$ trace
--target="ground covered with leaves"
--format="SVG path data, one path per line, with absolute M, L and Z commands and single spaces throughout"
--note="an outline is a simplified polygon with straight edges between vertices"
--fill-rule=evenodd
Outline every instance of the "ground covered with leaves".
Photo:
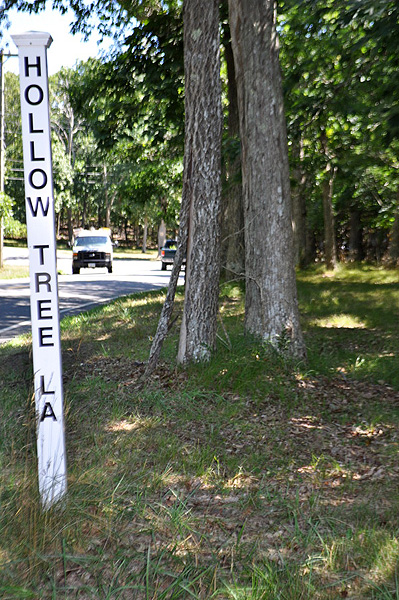
M 68 500 L 61 509 L 43 513 L 38 506 L 29 339 L 0 348 L 1 496 L 0 535 L 0 597 L 14 599 L 162 599 L 186 598 L 211 599 L 399 599 L 398 563 L 399 551 L 398 443 L 399 435 L 398 329 L 399 275 L 394 271 L 348 268 L 332 275 L 313 271 L 299 275 L 299 293 L 309 360 L 307 364 L 292 364 L 260 342 L 243 336 L 243 291 L 237 286 L 224 286 L 221 297 L 221 322 L 218 351 L 209 363 L 177 369 L 174 365 L 178 320 L 167 341 L 160 366 L 149 380 L 144 378 L 145 362 L 164 295 L 163 291 L 119 300 L 110 305 L 62 322 L 68 476 Z

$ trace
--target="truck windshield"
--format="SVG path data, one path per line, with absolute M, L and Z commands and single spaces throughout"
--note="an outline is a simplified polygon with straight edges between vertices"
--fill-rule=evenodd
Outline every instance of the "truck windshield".
M 93 236 L 87 236 L 83 237 L 78 237 L 75 242 L 76 247 L 77 246 L 98 245 L 102 245 L 107 243 L 107 237 Z

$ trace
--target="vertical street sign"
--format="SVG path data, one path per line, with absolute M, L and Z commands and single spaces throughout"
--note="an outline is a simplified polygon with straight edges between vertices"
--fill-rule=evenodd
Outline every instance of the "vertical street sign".
M 2 49 L 0 51 L 0 197 L 4 190 L 5 162 L 4 158 L 5 144 L 5 88 L 4 63 L 4 53 Z M 0 268 L 3 268 L 4 223 L 3 215 L 0 213 Z M 0 201 L 1 203 L 1 196 Z
M 47 509 L 62 498 L 66 492 L 66 463 L 64 435 L 62 374 L 56 260 L 55 222 L 51 148 L 47 62 L 47 49 L 52 41 L 51 35 L 43 32 L 28 32 L 23 34 L 11 36 L 19 51 L 19 60 L 26 210 L 30 272 L 30 292 L 35 402 L 36 411 L 39 489 L 43 505 Z

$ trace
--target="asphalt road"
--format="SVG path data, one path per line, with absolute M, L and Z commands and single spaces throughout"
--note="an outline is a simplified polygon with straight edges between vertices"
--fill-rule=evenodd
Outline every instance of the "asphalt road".
M 113 273 L 109 274 L 106 269 L 82 269 L 80 275 L 59 275 L 59 305 L 61 318 L 67 315 L 77 314 L 118 297 L 144 291 L 147 291 L 167 286 L 170 278 L 170 271 L 161 271 L 161 263 L 157 260 L 114 258 Z M 0 344 L 17 336 L 30 330 L 30 309 L 29 278 L 24 279 L 0 280 Z M 19 265 L 28 265 L 28 253 L 26 249 L 4 247 L 5 263 Z M 62 273 L 72 273 L 71 252 L 60 250 L 57 254 L 57 270 Z M 183 275 L 180 282 L 183 283 Z

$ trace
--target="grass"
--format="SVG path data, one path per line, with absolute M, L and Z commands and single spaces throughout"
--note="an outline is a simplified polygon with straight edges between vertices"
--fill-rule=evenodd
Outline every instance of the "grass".
M 8 279 L 23 278 L 29 277 L 29 267 L 19 266 L 6 265 L 0 269 L 0 280 L 4 279 Z
M 221 319 L 218 350 L 209 363 L 176 369 L 174 362 L 178 333 L 178 321 L 166 341 L 161 364 L 149 382 L 141 379 L 164 296 L 164 290 L 137 295 L 62 321 L 66 435 L 68 462 L 68 499 L 64 508 L 41 512 L 37 496 L 32 373 L 29 336 L 0 348 L 0 597 L 5 599 L 203 599 L 230 600 L 304 599 L 335 600 L 340 598 L 388 600 L 399 599 L 398 462 L 399 423 L 398 332 L 399 272 L 352 265 L 329 274 L 318 268 L 298 273 L 298 290 L 309 359 L 308 365 L 289 363 L 259 342 L 243 337 L 243 293 L 239 286 L 225 285 L 221 292 Z M 182 296 L 179 292 L 176 313 L 181 311 Z
M 311 364 L 316 361 L 318 370 L 322 368 L 325 373 L 336 371 L 362 379 L 384 380 L 399 389 L 399 371 L 396 367 L 397 363 L 397 346 L 395 334 L 399 311 L 399 271 L 366 266 L 341 268 L 335 273 L 325 273 L 320 276 L 316 269 L 299 275 L 299 292 L 301 299 L 301 306 L 307 338 L 311 340 L 309 351 Z

